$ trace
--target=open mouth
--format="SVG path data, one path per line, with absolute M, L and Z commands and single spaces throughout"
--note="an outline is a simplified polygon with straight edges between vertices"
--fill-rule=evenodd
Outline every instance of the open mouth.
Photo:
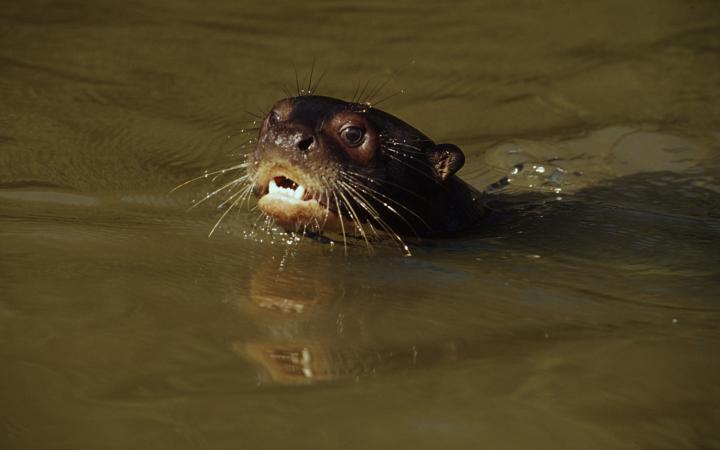
M 306 227 L 322 228 L 327 219 L 329 211 L 317 200 L 306 186 L 284 174 L 280 175 L 275 172 L 274 176 L 269 177 L 267 183 L 264 187 L 258 201 L 258 205 L 264 213 L 271 217 L 284 228 L 290 230 L 295 230 Z
M 353 234 L 355 227 L 349 223 L 329 205 L 320 199 L 329 195 L 321 191 L 317 192 L 314 188 L 318 183 L 308 174 L 300 172 L 295 169 L 282 166 L 276 166 L 268 168 L 259 178 L 264 181 L 259 182 L 258 197 L 258 206 L 264 214 L 270 217 L 279 225 L 288 231 L 338 232 L 344 235 Z
M 293 180 L 284 176 L 275 176 L 269 180 L 267 188 L 267 195 L 278 198 L 280 200 L 285 200 L 306 201 L 311 198 L 309 192 L 306 198 L 306 188 L 301 184 L 299 184 Z

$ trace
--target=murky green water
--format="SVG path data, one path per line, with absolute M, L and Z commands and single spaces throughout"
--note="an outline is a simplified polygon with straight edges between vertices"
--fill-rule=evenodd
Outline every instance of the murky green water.
M 720 328 L 720 8 L 716 1 L 557 2 L 488 1 L 439 4 L 424 2 L 201 2 L 10 1 L 0 11 L 0 449 L 277 448 L 710 449 L 720 447 Z M 326 71 L 320 93 L 347 98 L 364 85 L 385 85 L 383 108 L 413 124 L 437 140 L 461 145 L 469 161 L 459 175 L 481 188 L 509 174 L 512 184 L 496 194 L 515 203 L 512 213 L 477 235 L 413 244 L 413 257 L 381 244 L 371 255 L 360 244 L 348 250 L 307 240 L 287 244 L 287 237 L 255 228 L 256 212 L 232 213 L 210 239 L 206 236 L 222 213 L 212 202 L 186 210 L 215 186 L 207 178 L 169 195 L 171 188 L 208 170 L 234 165 L 251 146 L 241 130 L 295 85 L 295 68 L 305 80 L 315 59 L 316 73 Z

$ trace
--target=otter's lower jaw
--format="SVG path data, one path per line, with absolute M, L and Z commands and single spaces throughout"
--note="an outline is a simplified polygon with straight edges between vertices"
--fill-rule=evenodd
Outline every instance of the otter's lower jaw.
M 327 208 L 319 203 L 317 199 L 311 197 L 303 185 L 299 184 L 284 176 L 276 176 L 269 180 L 264 194 L 258 199 L 258 206 L 266 215 L 270 217 L 280 226 L 288 231 L 297 231 L 305 229 L 321 232 L 332 214 Z
M 315 199 L 305 200 L 297 199 L 283 193 L 269 193 L 258 199 L 258 205 L 263 212 L 274 220 L 279 225 L 288 231 L 296 231 L 303 228 L 308 228 L 318 231 L 322 231 L 325 223 L 328 219 L 329 214 L 328 210 Z

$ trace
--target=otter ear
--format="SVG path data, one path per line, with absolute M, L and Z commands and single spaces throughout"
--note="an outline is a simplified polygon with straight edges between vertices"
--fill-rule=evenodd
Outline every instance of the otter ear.
M 426 154 L 433 168 L 434 174 L 437 179 L 442 182 L 455 173 L 464 165 L 465 159 L 463 152 L 456 146 L 452 144 L 438 144 Z

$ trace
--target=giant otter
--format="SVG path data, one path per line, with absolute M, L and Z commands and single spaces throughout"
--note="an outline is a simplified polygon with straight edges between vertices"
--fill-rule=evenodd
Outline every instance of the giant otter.
M 249 180 L 261 211 L 286 230 L 326 235 L 354 236 L 368 240 L 387 233 L 401 243 L 404 237 L 420 237 L 456 233 L 469 230 L 477 226 L 485 214 L 480 193 L 454 175 L 464 165 L 464 155 L 457 146 L 450 144 L 436 144 L 424 134 L 401 120 L 367 104 L 353 103 L 318 95 L 300 95 L 281 100 L 274 105 L 262 122 L 256 146 L 247 167 Z

